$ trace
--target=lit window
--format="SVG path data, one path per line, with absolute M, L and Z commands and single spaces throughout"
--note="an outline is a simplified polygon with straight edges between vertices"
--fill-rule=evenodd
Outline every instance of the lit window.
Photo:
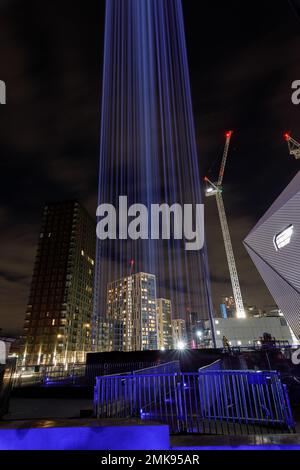
M 241 346 L 242 344 L 242 342 L 238 340 L 237 343 L 238 346 Z
M 219 324 L 219 320 L 215 320 L 215 324 L 218 325 Z
M 217 330 L 216 332 L 218 336 L 221 334 L 220 330 Z
M 274 243 L 276 250 L 277 251 L 281 249 L 290 243 L 293 232 L 293 225 L 290 225 L 274 237 Z

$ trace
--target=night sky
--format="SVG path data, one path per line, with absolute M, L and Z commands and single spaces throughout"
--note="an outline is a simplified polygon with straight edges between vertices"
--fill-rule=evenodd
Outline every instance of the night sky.
M 21 332 L 29 289 L 43 204 L 47 201 L 77 198 L 94 215 L 97 203 L 97 179 L 98 167 L 104 8 L 105 0 L 73 1 L 0 0 L 0 78 L 7 84 L 7 104 L 0 110 L 0 192 L 0 326 L 5 334 Z M 300 77 L 300 21 L 288 0 L 254 0 L 250 2 L 235 0 L 208 2 L 183 0 L 194 112 L 201 175 L 216 179 L 224 144 L 224 131 L 230 128 L 234 133 L 224 180 L 224 198 L 245 302 L 265 309 L 275 304 L 241 243 L 255 223 L 298 171 L 300 163 L 289 156 L 283 133 L 287 130 L 300 140 L 300 107 L 291 103 L 291 83 Z M 214 302 L 217 309 L 221 295 L 231 295 L 231 288 L 215 201 L 209 198 L 206 202 L 206 226 Z

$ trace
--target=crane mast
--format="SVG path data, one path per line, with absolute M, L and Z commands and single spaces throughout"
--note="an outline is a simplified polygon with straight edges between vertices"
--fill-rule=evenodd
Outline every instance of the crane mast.
M 230 143 L 232 135 L 232 131 L 228 131 L 226 134 L 226 140 L 219 175 L 217 183 L 212 183 L 206 176 L 205 180 L 208 184 L 206 192 L 206 197 L 215 196 L 216 198 L 217 205 L 220 221 L 223 238 L 228 265 L 236 308 L 236 314 L 237 318 L 246 318 L 240 286 L 232 244 L 227 219 L 222 194 L 222 186 L 225 168 L 227 160 Z
M 288 144 L 289 150 L 290 155 L 294 157 L 296 159 L 300 159 L 300 143 L 298 142 L 294 139 L 287 133 L 284 136 L 284 137 Z

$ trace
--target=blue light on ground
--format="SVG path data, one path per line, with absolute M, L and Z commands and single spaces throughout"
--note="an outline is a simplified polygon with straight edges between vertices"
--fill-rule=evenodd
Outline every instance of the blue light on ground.
M 300 445 L 244 445 L 240 446 L 212 446 L 190 447 L 180 447 L 172 448 L 172 450 L 177 451 L 227 451 L 225 450 L 232 451 L 270 451 L 283 450 L 287 451 L 292 450 L 300 450 Z
M 128 195 L 128 205 L 139 202 L 149 208 L 151 204 L 198 204 L 202 202 L 201 183 L 192 105 L 182 6 L 180 0 L 151 0 L 147 1 L 125 0 L 106 1 L 102 96 L 102 114 L 100 137 L 99 204 L 109 202 L 117 208 L 119 195 Z M 171 299 L 173 309 L 183 311 L 192 306 L 197 311 L 212 312 L 208 266 L 206 248 L 193 252 L 186 251 L 182 240 L 162 240 L 152 239 L 122 240 L 97 240 L 97 251 L 95 273 L 95 290 L 94 323 L 101 322 L 100 318 L 106 304 L 106 290 L 108 283 L 128 275 L 131 268 L 130 260 L 134 260 L 134 270 L 155 273 L 160 284 L 160 296 Z M 110 260 L 103 269 L 103 259 Z

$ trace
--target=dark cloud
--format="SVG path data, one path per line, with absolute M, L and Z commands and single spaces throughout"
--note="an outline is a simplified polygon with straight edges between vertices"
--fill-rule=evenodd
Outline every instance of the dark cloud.
M 19 330 L 22 324 L 28 293 L 42 206 L 45 201 L 78 198 L 94 214 L 96 205 L 99 144 L 102 47 L 104 0 L 70 1 L 7 0 L 0 2 L 0 79 L 6 81 L 8 104 L 0 109 L 0 147 L 1 151 L 0 174 L 0 219 L 1 229 L 0 258 L 0 327 L 14 331 Z M 291 81 L 300 78 L 300 67 L 298 59 L 300 24 L 288 1 L 272 2 L 268 0 L 215 2 L 207 2 L 199 9 L 200 2 L 183 0 L 200 167 L 202 174 L 217 177 L 226 127 L 235 129 L 224 181 L 224 198 L 244 297 L 247 302 L 261 306 L 273 304 L 272 300 L 243 247 L 242 241 L 254 224 L 299 169 L 298 163 L 288 156 L 286 145 L 282 140 L 282 134 L 287 128 L 300 138 L 300 107 L 292 106 L 290 98 Z M 206 224 L 214 300 L 217 308 L 221 296 L 231 294 L 231 289 L 215 202 L 208 199 L 206 207 Z

